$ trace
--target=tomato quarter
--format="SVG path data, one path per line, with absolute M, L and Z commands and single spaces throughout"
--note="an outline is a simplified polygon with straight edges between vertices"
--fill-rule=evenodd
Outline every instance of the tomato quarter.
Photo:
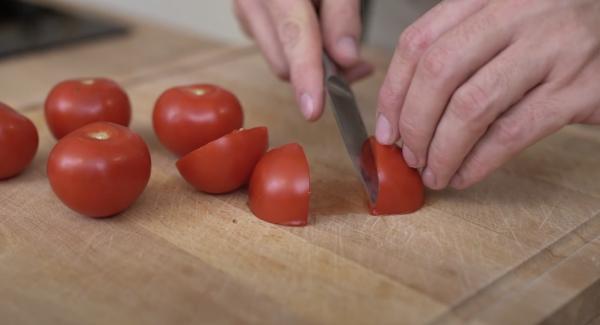
M 147 147 L 142 138 L 126 127 L 108 122 L 96 122 L 80 128 L 61 139 L 52 150 L 49 156 L 47 168 L 48 177 L 53 190 L 60 199 L 70 208 L 84 215 L 92 217 L 105 217 L 114 215 L 128 208 L 139 196 L 147 185 L 151 171 L 151 158 Z
M 191 184 L 197 189 L 204 192 L 216 194 L 231 192 L 247 183 L 256 164 L 260 158 L 266 151 L 268 147 L 268 131 L 264 126 L 246 130 L 236 130 L 193 151 L 182 158 L 176 164 L 179 171 L 186 181 Z
M 243 126 L 243 114 L 241 106 L 237 98 L 230 92 L 217 86 L 205 84 L 173 87 L 164 92 L 156 102 L 153 114 L 153 126 L 157 136 L 163 145 L 169 150 L 178 156 L 182 156 Z
M 52 89 L 45 102 L 45 117 L 50 130 L 58 140 L 67 134 L 83 126 L 93 122 L 106 121 L 128 126 L 131 118 L 131 107 L 129 99 L 126 93 L 118 84 L 111 80 L 102 78 L 94 78 L 90 79 L 70 80 L 61 82 Z
M 303 226 L 307 224 L 309 207 L 310 191 L 310 176 L 308 163 L 302 147 L 297 144 L 290 144 L 271 150 L 262 157 L 256 166 L 249 184 L 249 206 L 253 213 L 259 218 L 271 223 L 290 226 Z
M 408 166 L 403 157 L 401 149 L 395 145 L 383 145 L 378 143 L 374 138 L 370 138 L 367 143 L 363 146 L 363 154 L 367 154 L 367 150 L 371 150 L 372 154 L 373 164 L 366 163 L 367 168 L 375 168 L 378 180 L 378 197 L 375 203 L 369 202 L 371 214 L 376 215 L 404 214 L 414 212 L 421 208 L 424 203 L 424 186 L 418 171 Z
M 38 144 L 38 134 L 35 125 L 26 117 L 18 113 L 7 105 L 0 103 L 0 179 L 8 178 L 16 175 L 23 171 L 31 162 L 37 152 Z

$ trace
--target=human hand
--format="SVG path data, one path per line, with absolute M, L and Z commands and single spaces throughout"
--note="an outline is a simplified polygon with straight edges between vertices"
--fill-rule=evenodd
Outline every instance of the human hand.
M 404 155 L 408 165 L 423 169 L 423 179 L 428 188 L 441 189 L 449 185 L 455 188 L 464 189 L 480 181 L 511 158 L 535 142 L 571 123 L 600 123 L 600 0 L 445 0 L 408 28 L 401 37 L 380 92 L 376 132 L 377 138 L 381 143 L 390 144 L 402 138 Z
M 234 8 L 239 21 L 246 34 L 253 37 L 275 74 L 285 80 L 290 80 L 294 88 L 297 101 L 305 118 L 312 121 L 318 119 L 323 112 L 324 100 L 324 75 L 322 61 L 323 47 L 341 68 L 342 72 L 349 81 L 357 80 L 371 73 L 373 67 L 360 58 L 359 43 L 361 31 L 360 0 L 236 0 Z M 320 19 L 316 13 L 315 4 L 319 5 Z

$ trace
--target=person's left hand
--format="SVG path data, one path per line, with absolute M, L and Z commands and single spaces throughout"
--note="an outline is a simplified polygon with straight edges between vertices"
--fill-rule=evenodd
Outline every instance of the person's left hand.
M 403 33 L 380 93 L 376 131 L 377 139 L 384 144 L 394 143 L 401 137 L 404 145 L 403 152 L 408 165 L 423 169 L 423 179 L 428 188 L 441 189 L 449 185 L 459 189 L 466 188 L 480 181 L 531 144 L 571 123 L 600 124 L 600 0 L 446 0 L 430 11 Z

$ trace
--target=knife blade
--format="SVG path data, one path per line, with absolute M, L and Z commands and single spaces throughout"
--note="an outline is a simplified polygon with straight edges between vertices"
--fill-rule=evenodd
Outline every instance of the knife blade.
M 371 168 L 366 168 L 367 161 L 373 161 L 373 157 L 365 157 L 365 155 L 372 155 L 371 150 L 363 150 L 363 146 L 368 145 L 368 141 L 369 137 L 363 121 L 354 95 L 348 83 L 338 74 L 338 70 L 336 66 L 328 55 L 324 52 L 323 57 L 323 62 L 325 74 L 325 86 L 330 99 L 332 109 L 341 135 L 347 151 L 352 161 L 354 167 L 368 196 L 372 203 L 377 202 L 378 190 L 378 181 L 377 176 Z

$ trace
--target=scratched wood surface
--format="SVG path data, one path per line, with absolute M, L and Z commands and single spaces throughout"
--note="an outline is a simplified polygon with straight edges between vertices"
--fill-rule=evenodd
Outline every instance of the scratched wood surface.
M 25 113 L 36 123 L 41 137 L 40 149 L 31 167 L 20 176 L 0 183 L 0 321 L 4 324 L 130 324 L 237 323 L 276 324 L 314 323 L 329 324 L 418 324 L 425 323 L 528 324 L 532 323 L 581 324 L 598 321 L 600 308 L 600 129 L 587 127 L 570 127 L 531 148 L 483 183 L 464 192 L 451 191 L 429 192 L 425 208 L 412 215 L 376 218 L 368 215 L 363 198 L 329 111 L 318 123 L 308 124 L 301 119 L 288 86 L 272 77 L 255 48 L 231 48 L 200 39 L 190 42 L 188 37 L 162 30 L 159 42 L 144 40 L 149 30 L 142 28 L 126 37 L 0 62 L 0 99 Z M 197 82 L 217 83 L 236 92 L 244 106 L 246 127 L 268 125 L 272 147 L 295 141 L 303 145 L 311 162 L 311 224 L 303 228 L 285 228 L 261 222 L 249 212 L 245 189 L 228 195 L 211 196 L 196 192 L 177 175 L 174 158 L 160 146 L 151 129 L 151 110 L 157 95 L 170 86 Z M 92 221 L 65 208 L 51 191 L 44 172 L 48 152 L 55 143 L 43 121 L 42 103 L 49 88 L 63 77 L 98 75 L 119 79 L 130 94 L 134 108 L 133 129 L 144 137 L 152 152 L 153 166 L 150 184 L 135 205 L 117 217 Z M 355 86 L 366 123 L 372 127 L 377 89 L 383 77 L 386 56 L 372 50 L 368 53 L 379 68 L 373 77 Z M 136 53 L 145 53 L 147 60 L 138 58 Z M 159 45 L 174 44 L 170 51 Z

